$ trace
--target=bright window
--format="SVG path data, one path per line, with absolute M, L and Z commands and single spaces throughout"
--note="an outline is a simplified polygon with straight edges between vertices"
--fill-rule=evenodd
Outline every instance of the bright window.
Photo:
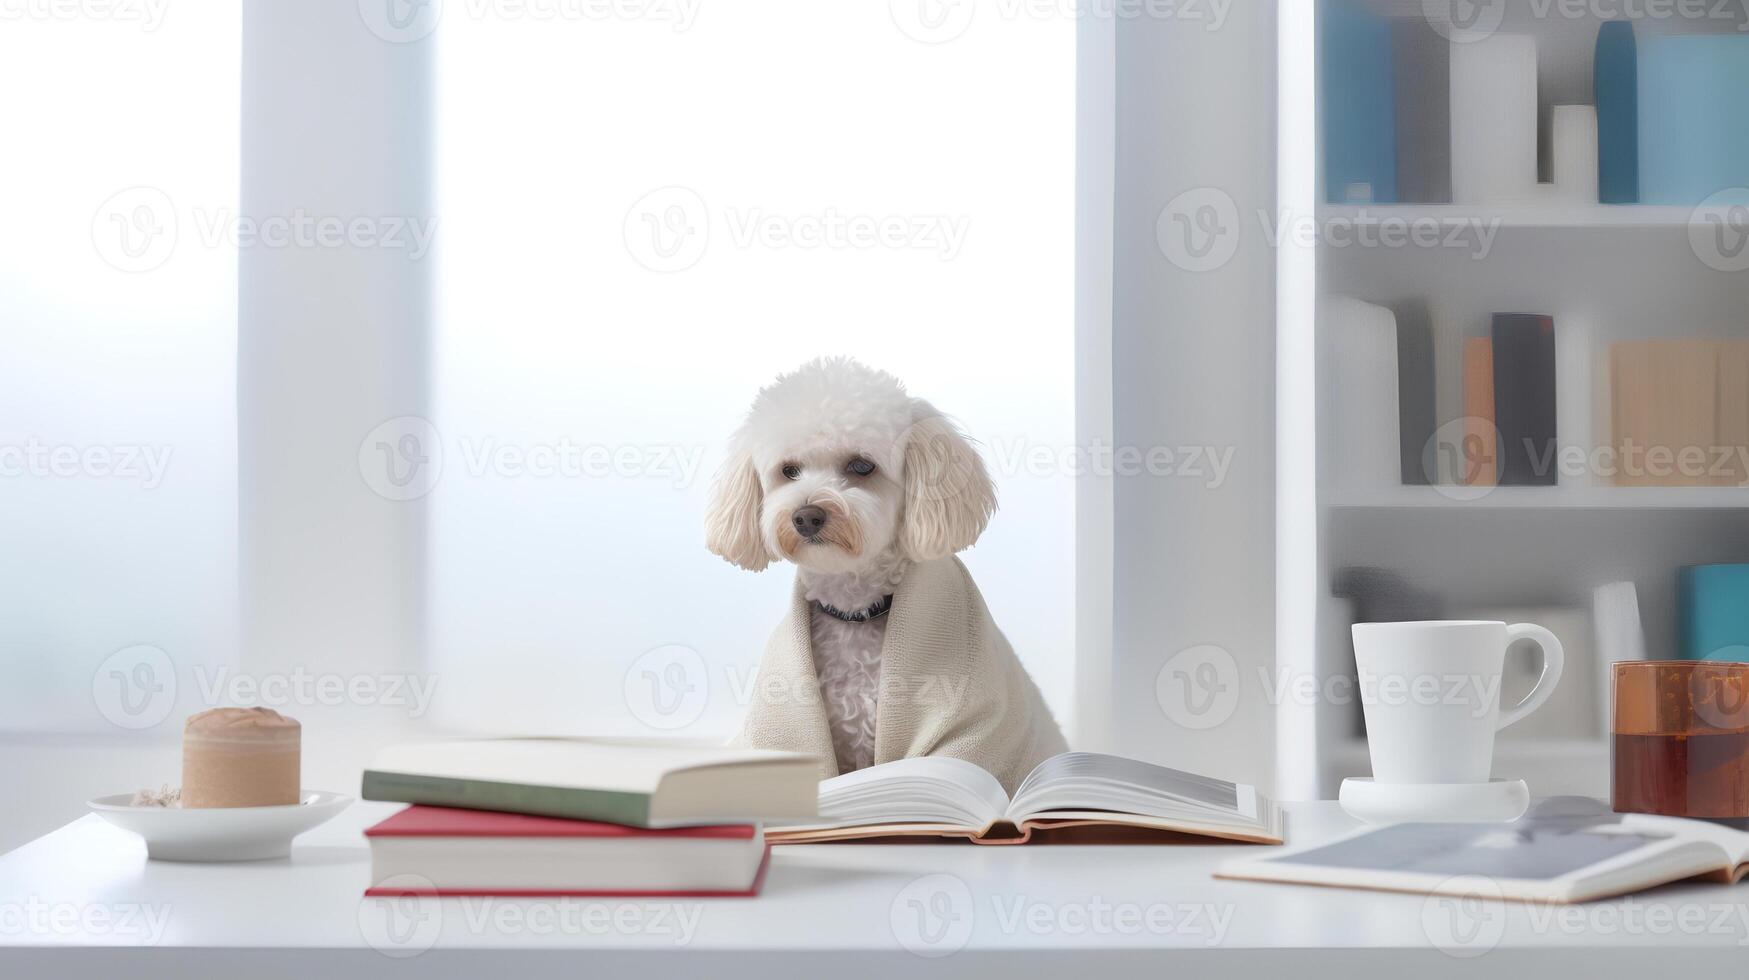
M 238 179 L 240 13 L 236 4 L 180 6 L 160 21 L 161 5 L 32 4 L 0 25 L 0 127 L 8 149 L 0 164 L 0 541 L 0 730 L 114 730 L 157 726 L 176 707 L 177 668 L 228 659 L 233 654 L 236 545 L 236 247 L 226 230 L 236 210 Z
M 782 613 L 794 570 L 783 564 L 757 575 L 732 568 L 703 549 L 705 493 L 727 437 L 762 383 L 818 354 L 850 354 L 897 374 L 978 437 L 1000 485 L 1001 511 L 966 560 L 1003 630 L 1065 723 L 1073 701 L 1073 475 L 1084 459 L 1073 446 L 1074 19 L 1059 12 L 992 4 L 938 21 L 933 5 L 790 3 L 653 5 L 629 20 L 505 17 L 491 5 L 450 5 L 438 30 L 437 147 L 439 281 L 435 425 L 443 469 L 430 493 L 432 666 L 444 679 L 439 722 L 466 728 L 720 735 L 732 730 L 767 636 Z

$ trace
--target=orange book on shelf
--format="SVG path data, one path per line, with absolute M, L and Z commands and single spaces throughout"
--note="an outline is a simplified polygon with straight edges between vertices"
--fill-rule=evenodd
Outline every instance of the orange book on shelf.
M 1719 344 L 1718 372 L 1717 421 L 1716 429 L 1720 467 L 1718 482 L 1727 485 L 1742 485 L 1749 482 L 1749 341 L 1727 341 Z
M 1613 445 L 1617 454 L 1615 484 L 1621 486 L 1705 486 L 1725 482 L 1713 474 L 1715 457 L 1712 447 L 1719 445 L 1719 343 L 1705 340 L 1620 341 L 1611 347 L 1612 412 Z
M 1461 466 L 1457 474 L 1458 483 L 1476 486 L 1491 486 L 1497 483 L 1497 446 L 1498 432 L 1495 420 L 1492 343 L 1489 337 L 1472 337 L 1465 340 L 1463 356 L 1464 435 L 1461 450 Z

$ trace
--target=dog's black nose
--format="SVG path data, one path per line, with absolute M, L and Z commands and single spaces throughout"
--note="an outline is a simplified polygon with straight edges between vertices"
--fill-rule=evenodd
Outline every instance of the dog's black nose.
M 812 539 L 820 533 L 827 522 L 829 514 L 822 508 L 811 504 L 797 509 L 792 513 L 792 522 L 796 531 L 804 538 Z

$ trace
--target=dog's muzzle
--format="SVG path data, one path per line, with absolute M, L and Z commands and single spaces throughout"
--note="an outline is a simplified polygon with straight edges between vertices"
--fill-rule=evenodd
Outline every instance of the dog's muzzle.
M 806 503 L 782 517 L 776 527 L 777 546 L 783 555 L 793 560 L 801 546 L 836 546 L 853 557 L 862 555 L 863 545 L 861 525 L 838 494 L 822 491 L 815 496 L 819 503 Z

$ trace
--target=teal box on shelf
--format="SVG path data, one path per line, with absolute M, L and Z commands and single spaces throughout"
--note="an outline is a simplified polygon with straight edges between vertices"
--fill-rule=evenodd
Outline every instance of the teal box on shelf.
M 1718 564 L 1683 567 L 1679 570 L 1677 584 L 1677 612 L 1679 639 L 1679 656 L 1683 659 L 1735 661 L 1749 661 L 1749 564 Z
M 1749 136 L 1749 35 L 1670 35 L 1639 40 L 1638 89 L 1639 191 L 1642 204 L 1695 206 L 1717 193 L 1730 191 L 1715 204 L 1749 204 Z

